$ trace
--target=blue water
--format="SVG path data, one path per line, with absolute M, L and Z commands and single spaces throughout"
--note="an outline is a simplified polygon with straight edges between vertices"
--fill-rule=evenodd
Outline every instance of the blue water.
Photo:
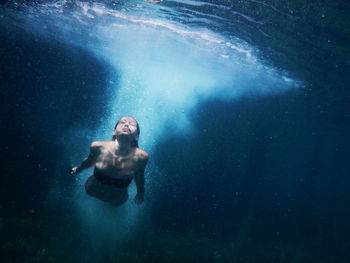
M 347 17 L 349 5 L 344 1 L 308 3 L 300 1 L 252 1 L 167 1 L 157 4 L 141 1 L 44 1 L 21 3 L 9 1 L 2 5 L 0 13 L 2 106 L 1 111 L 4 166 L 4 186 L 1 192 L 1 212 L 2 250 L 9 262 L 37 261 L 42 262 L 260 262 L 347 262 L 349 225 L 348 192 L 349 121 L 350 117 L 348 84 L 349 48 Z M 88 146 L 93 141 L 110 139 L 115 122 L 123 115 L 135 116 L 141 126 L 140 147 L 152 156 L 146 171 L 146 202 L 141 206 L 134 205 L 131 199 L 121 207 L 115 208 L 85 195 L 83 185 L 91 170 L 73 178 L 68 171 L 88 154 Z M 133 184 L 129 190 L 131 197 L 137 192 Z

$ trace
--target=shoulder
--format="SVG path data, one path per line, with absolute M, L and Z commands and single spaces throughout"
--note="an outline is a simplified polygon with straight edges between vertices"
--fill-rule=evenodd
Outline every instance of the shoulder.
M 114 142 L 111 141 L 95 141 L 91 143 L 90 148 L 92 150 L 98 150 L 102 148 L 106 147 L 112 143 Z
M 148 153 L 138 148 L 137 147 L 135 154 L 136 159 L 136 163 L 137 169 L 138 171 L 143 173 L 147 165 L 149 157 Z
M 139 148 L 137 148 L 135 153 L 136 157 L 140 162 L 147 163 L 147 162 L 149 158 L 149 157 L 148 153 L 144 151 Z

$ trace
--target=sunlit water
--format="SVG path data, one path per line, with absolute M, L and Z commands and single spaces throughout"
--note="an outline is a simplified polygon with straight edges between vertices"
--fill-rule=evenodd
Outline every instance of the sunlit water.
M 122 116 L 127 115 L 133 116 L 139 121 L 141 128 L 140 146 L 151 154 L 158 141 L 172 133 L 187 133 L 189 137 L 195 135 L 196 131 L 191 124 L 190 114 L 200 102 L 215 99 L 234 101 L 242 96 L 267 96 L 284 92 L 293 88 L 301 88 L 301 83 L 290 77 L 288 73 L 277 69 L 260 59 L 258 48 L 249 45 L 234 35 L 211 30 L 218 27 L 218 23 L 226 24 L 238 23 L 240 20 L 231 20 L 214 13 L 208 14 L 194 10 L 193 7 L 206 7 L 213 11 L 227 10 L 225 6 L 195 1 L 180 1 L 176 7 L 174 1 L 169 1 L 168 5 L 156 5 L 141 1 L 131 3 L 103 5 L 95 3 L 59 1 L 52 3 L 24 7 L 23 12 L 16 14 L 20 26 L 35 34 L 58 41 L 64 45 L 82 48 L 109 64 L 116 74 L 110 74 L 108 83 L 114 92 L 106 103 L 109 108 L 108 114 L 101 116 L 104 124 L 92 132 L 91 141 L 110 139 L 115 122 Z M 120 208 L 113 208 L 85 195 L 83 185 L 89 172 L 84 172 L 78 178 L 76 188 L 76 205 L 86 229 L 93 229 L 94 242 L 101 243 L 107 240 L 113 244 L 123 240 L 132 230 L 139 220 L 147 214 L 147 207 L 137 207 L 130 200 Z M 85 145 L 78 145 L 74 152 L 67 150 L 73 164 L 78 164 L 87 153 Z M 83 136 L 88 132 L 77 126 L 72 128 L 68 136 L 76 137 Z M 147 174 L 157 172 L 157 167 L 151 162 L 146 174 L 149 187 L 153 183 Z M 235 15 L 250 23 L 262 23 L 236 11 Z M 130 190 L 131 200 L 136 191 L 133 185 Z M 186 15 L 187 7 L 192 7 L 191 11 Z

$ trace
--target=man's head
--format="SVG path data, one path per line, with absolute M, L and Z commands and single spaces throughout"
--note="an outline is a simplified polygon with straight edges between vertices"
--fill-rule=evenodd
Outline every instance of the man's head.
M 119 136 L 131 136 L 132 138 L 132 145 L 138 147 L 138 140 L 140 132 L 139 124 L 138 123 L 135 119 L 131 117 L 125 116 L 120 119 L 116 124 L 114 128 L 114 130 L 112 140 L 114 140 Z

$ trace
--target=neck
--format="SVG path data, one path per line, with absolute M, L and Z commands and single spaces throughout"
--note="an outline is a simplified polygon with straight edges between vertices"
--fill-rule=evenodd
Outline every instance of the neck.
M 126 155 L 130 153 L 132 149 L 131 142 L 128 138 L 118 138 L 116 139 L 117 153 L 124 155 Z

